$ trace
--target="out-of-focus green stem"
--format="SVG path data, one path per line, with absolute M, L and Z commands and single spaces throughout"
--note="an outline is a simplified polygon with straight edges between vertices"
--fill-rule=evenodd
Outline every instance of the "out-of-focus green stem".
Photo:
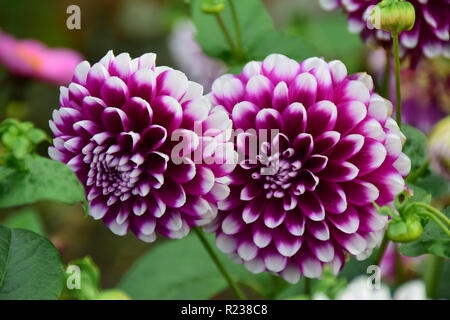
M 305 281 L 304 286 L 304 291 L 307 298 L 311 300 L 312 299 L 311 284 L 311 279 L 307 277 L 304 277 Z
M 221 29 L 230 48 L 231 52 L 237 57 L 237 53 L 236 48 L 229 33 L 221 16 L 220 13 L 215 13 L 215 16 L 219 25 L 219 26 Z
M 432 299 L 436 297 L 436 295 L 443 267 L 444 261 L 442 257 L 435 256 L 430 254 L 427 258 L 426 263 L 426 268 L 424 277 L 426 288 L 426 292 L 428 297 Z
M 427 215 L 441 228 L 448 237 L 450 237 L 450 231 L 435 215 L 429 212 L 427 212 L 426 215 Z
M 236 296 L 240 300 L 247 300 L 244 294 L 233 279 L 224 266 L 208 242 L 202 231 L 197 227 L 192 228 L 196 234 L 208 253 L 213 261 L 228 283 L 230 287 Z
M 396 121 L 400 129 L 402 124 L 401 119 L 401 97 L 400 76 L 400 69 L 399 48 L 399 35 L 396 33 L 392 33 L 393 43 L 393 51 L 394 57 L 395 71 L 396 103 Z
M 426 161 L 425 163 L 421 165 L 418 169 L 413 172 L 410 173 L 406 178 L 406 182 L 409 183 L 413 183 L 417 181 L 426 171 L 427 170 L 429 165 L 429 161 Z
M 381 88 L 383 96 L 388 99 L 390 99 L 390 90 L 391 68 L 391 55 L 390 50 L 387 50 L 386 53 L 386 63 L 385 70 L 383 78 L 382 88 Z
M 236 9 L 233 0 L 229 0 L 229 3 L 232 15 L 234 25 L 236 34 L 237 44 L 238 50 L 238 54 L 240 59 L 243 57 L 244 53 L 242 39 L 241 32 L 237 15 Z
M 418 202 L 417 205 L 422 207 L 426 209 L 441 219 L 449 226 L 450 226 L 450 219 L 448 218 L 438 210 L 432 206 L 422 202 Z

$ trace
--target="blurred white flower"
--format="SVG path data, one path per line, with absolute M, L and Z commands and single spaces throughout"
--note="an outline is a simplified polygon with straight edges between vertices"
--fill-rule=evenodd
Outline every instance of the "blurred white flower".
M 336 300 L 426 300 L 426 293 L 425 286 L 422 280 L 413 280 L 406 283 L 397 288 L 392 298 L 388 285 L 382 284 L 380 289 L 375 289 L 368 286 L 368 278 L 365 276 L 359 276 L 352 280 L 347 287 L 337 294 Z M 323 293 L 316 293 L 313 298 L 315 300 L 326 300 L 329 298 Z

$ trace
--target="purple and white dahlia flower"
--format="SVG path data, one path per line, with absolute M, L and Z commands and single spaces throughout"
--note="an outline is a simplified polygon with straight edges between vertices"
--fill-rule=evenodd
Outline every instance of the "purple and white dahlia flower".
M 182 72 L 166 67 L 155 67 L 156 54 L 150 53 L 131 60 L 129 54 L 123 53 L 115 57 L 111 51 L 92 67 L 86 60 L 77 67 L 71 84 L 67 87 L 61 87 L 60 108 L 54 111 L 50 126 L 55 136 L 54 145 L 48 149 L 52 158 L 63 162 L 73 169 L 84 186 L 90 207 L 89 214 L 95 219 L 102 219 L 113 232 L 119 235 L 125 235 L 129 229 L 140 239 L 147 242 L 155 241 L 157 232 L 168 238 L 181 238 L 186 236 L 192 226 L 206 224 L 217 215 L 216 202 L 227 197 L 229 190 L 222 178 L 234 168 L 226 158 L 207 165 L 203 158 L 234 156 L 232 152 L 216 152 L 214 147 L 205 148 L 209 153 L 200 153 L 200 161 L 194 162 L 190 154 L 205 145 L 214 146 L 220 150 L 228 144 L 233 149 L 232 142 L 226 142 L 226 129 L 230 129 L 232 124 L 226 112 L 219 108 L 211 109 L 209 100 L 203 96 L 203 88 L 199 84 L 189 81 Z M 172 154 L 181 139 L 184 146 L 178 153 Z M 201 135 L 195 127 L 200 125 Z
M 402 151 L 403 136 L 394 120 L 389 117 L 392 104 L 374 92 L 372 79 L 366 74 L 348 75 L 345 65 L 339 61 L 326 62 L 320 58 L 311 58 L 299 63 L 282 55 L 272 54 L 262 62 L 252 61 L 245 66 L 240 75 L 224 75 L 213 82 L 212 97 L 214 104 L 227 110 L 233 121 L 234 130 L 242 130 L 237 136 L 235 146 L 243 157 L 229 177 L 230 196 L 218 203 L 219 214 L 206 230 L 216 232 L 216 245 L 235 261 L 242 263 L 252 272 L 272 271 L 294 284 L 303 275 L 314 279 L 321 276 L 324 265 L 329 265 L 336 274 L 343 267 L 345 252 L 364 259 L 378 242 L 388 219 L 376 213 L 372 201 L 382 206 L 389 203 L 405 188 L 404 178 L 410 169 L 410 160 Z M 249 141 L 257 141 L 259 151 L 256 156 L 250 154 Z M 275 134 L 267 133 L 268 139 L 260 137 L 267 130 L 275 130 Z
M 414 6 L 416 14 L 416 20 L 412 30 L 402 32 L 399 37 L 400 40 L 401 56 L 411 56 L 413 66 L 423 56 L 430 58 L 434 58 L 441 55 L 450 59 L 450 39 L 449 35 L 450 23 L 450 0 L 408 0 Z M 325 10 L 332 10 L 342 7 L 349 16 L 349 31 L 360 34 L 363 40 L 369 43 L 374 43 L 385 46 L 390 46 L 391 42 L 391 38 L 389 33 L 385 31 L 374 29 L 370 29 L 367 24 L 367 20 L 373 7 L 378 4 L 381 0 L 318 0 Z

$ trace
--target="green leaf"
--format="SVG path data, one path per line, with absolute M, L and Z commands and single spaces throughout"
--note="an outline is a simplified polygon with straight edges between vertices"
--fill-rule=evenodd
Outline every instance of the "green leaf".
M 272 20 L 264 6 L 260 0 L 247 0 L 243 1 L 236 1 L 235 6 L 242 38 L 243 47 L 246 57 L 246 61 L 255 60 L 260 60 L 272 53 L 281 53 L 298 60 L 315 55 L 315 50 L 309 45 L 303 41 L 298 37 L 284 34 L 275 30 Z M 210 14 L 205 14 L 201 9 L 201 0 L 192 0 L 192 19 L 197 29 L 197 33 L 196 37 L 204 52 L 209 55 L 223 60 L 230 65 L 242 63 L 242 61 L 237 61 L 233 58 L 232 53 L 214 15 Z M 225 8 L 220 14 L 234 44 L 238 44 L 230 7 L 227 2 Z
M 61 259 L 59 253 L 49 240 L 30 231 L 19 229 L 12 229 L 0 226 L 0 300 L 54 299 L 58 298 L 62 289 L 63 281 L 63 272 Z
M 306 42 L 302 38 L 273 30 L 261 36 L 256 43 L 252 46 L 250 48 L 249 54 L 250 60 L 262 60 L 269 55 L 273 53 L 283 54 L 295 60 L 300 61 L 312 56 L 317 55 L 317 52 Z
M 427 139 L 425 135 L 419 130 L 411 126 L 406 124 L 402 124 L 402 131 L 406 137 L 406 141 L 403 147 L 403 152 L 410 158 L 411 162 L 411 172 L 413 172 L 423 165 L 427 160 Z
M 29 155 L 24 159 L 25 163 L 26 171 L 17 171 L 4 166 L 0 166 L 0 207 L 7 207 L 28 204 L 43 200 L 53 200 L 69 204 L 73 204 L 81 202 L 85 203 L 85 209 L 87 209 L 87 203 L 84 192 L 84 189 L 74 173 L 64 164 L 59 162 L 35 155 Z
M 98 267 L 89 256 L 83 258 L 72 261 L 67 266 L 78 266 L 80 273 L 80 288 L 75 288 L 71 289 L 67 288 L 64 288 L 64 296 L 70 298 L 81 300 L 92 300 L 96 298 L 100 293 L 100 271 Z M 71 273 L 66 273 L 66 282 L 71 280 Z
M 417 256 L 428 253 L 436 255 L 442 257 L 446 258 L 450 258 L 450 239 L 434 221 L 430 219 L 424 229 L 422 236 L 417 240 L 413 242 L 404 244 L 400 246 L 400 251 L 403 255 L 410 256 Z M 448 208 L 442 212 L 448 217 L 450 217 L 450 207 L 446 207 Z
M 433 198 L 444 196 L 450 193 L 450 183 L 442 177 L 434 174 L 433 173 L 415 182 L 414 185 L 421 188 L 425 190 L 433 196 Z
M 25 229 L 36 233 L 40 235 L 44 235 L 44 227 L 42 221 L 40 217 L 36 211 L 30 208 L 26 208 L 14 213 L 6 218 L 1 224 L 6 227 L 12 228 Z
M 191 235 L 181 240 L 166 241 L 152 248 L 149 252 L 139 259 L 120 282 L 119 288 L 123 290 L 133 299 L 207 299 L 222 291 L 228 287 L 227 283 L 195 235 Z M 246 270 L 244 266 L 235 264 L 224 254 L 216 250 L 217 254 L 229 272 L 233 276 L 241 283 L 248 285 L 263 296 L 270 287 L 270 277 L 268 273 L 255 275 Z M 214 235 L 207 234 L 208 240 L 215 249 Z
M 26 132 L 26 134 L 28 138 L 33 144 L 37 145 L 42 142 L 48 139 L 48 138 L 47 134 L 43 131 L 37 128 L 33 128 Z

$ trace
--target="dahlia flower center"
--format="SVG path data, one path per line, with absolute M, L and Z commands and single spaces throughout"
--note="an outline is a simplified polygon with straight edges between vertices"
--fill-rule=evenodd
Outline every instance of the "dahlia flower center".
M 295 146 L 292 146 L 285 135 L 280 135 L 276 138 L 273 145 L 267 148 L 262 148 L 261 154 L 257 156 L 258 162 L 257 168 L 251 175 L 252 179 L 262 184 L 267 199 L 274 198 L 284 198 L 287 196 L 293 197 L 302 195 L 306 190 L 313 191 L 318 184 L 319 178 L 312 172 L 318 172 L 324 169 L 329 158 L 321 155 L 309 154 L 312 148 L 312 140 L 311 136 L 306 134 L 304 141 L 305 143 L 299 143 L 297 139 Z M 275 153 L 269 154 L 275 144 L 277 148 Z

